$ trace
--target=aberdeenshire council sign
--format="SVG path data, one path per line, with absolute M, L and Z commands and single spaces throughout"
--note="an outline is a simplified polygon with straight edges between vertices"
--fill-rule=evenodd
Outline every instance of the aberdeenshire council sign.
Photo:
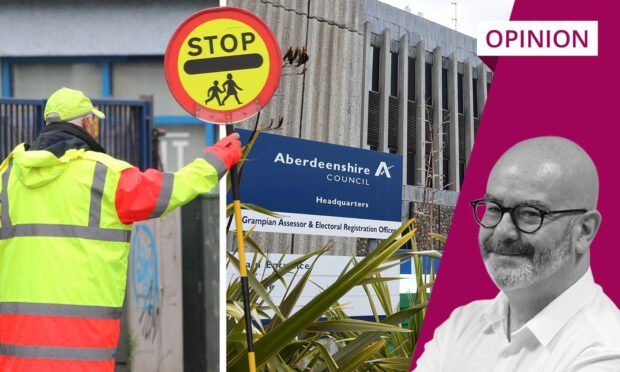
M 279 214 L 275 217 L 249 210 L 242 210 L 242 221 L 245 231 L 253 226 L 255 231 L 385 239 L 401 225 L 402 175 L 402 158 L 397 155 L 282 136 L 260 133 L 243 167 L 240 191 L 242 203 L 254 204 Z M 241 136 L 242 143 L 246 143 L 251 135 L 251 131 L 237 130 Z

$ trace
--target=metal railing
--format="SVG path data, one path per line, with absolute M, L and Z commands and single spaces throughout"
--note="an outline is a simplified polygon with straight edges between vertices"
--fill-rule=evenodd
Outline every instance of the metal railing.
M 92 101 L 106 115 L 106 119 L 100 123 L 98 141 L 109 155 L 136 165 L 143 171 L 152 166 L 152 106 L 149 101 L 135 100 L 116 100 L 101 99 Z M 33 141 L 44 126 L 43 114 L 46 101 L 41 100 L 5 98 L 0 98 L 0 156 L 3 160 L 18 144 L 25 142 L 29 143 Z

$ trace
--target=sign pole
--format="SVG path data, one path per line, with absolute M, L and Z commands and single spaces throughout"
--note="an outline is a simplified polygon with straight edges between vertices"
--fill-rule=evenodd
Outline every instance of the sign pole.
M 182 108 L 200 120 L 210 123 L 226 125 L 226 131 L 229 135 L 233 132 L 232 124 L 249 118 L 256 114 L 270 101 L 278 87 L 281 75 L 281 52 L 276 37 L 264 21 L 246 10 L 233 7 L 222 7 L 202 10 L 190 16 L 175 31 L 168 44 L 164 60 L 164 71 L 167 83 L 173 96 Z M 249 291 L 239 193 L 238 169 L 235 164 L 230 170 L 233 204 L 235 216 L 245 320 L 247 338 L 249 371 L 256 372 Z
M 253 338 L 251 312 L 249 294 L 249 287 L 246 264 L 243 229 L 241 217 L 241 211 L 237 165 L 234 165 L 230 170 L 230 175 L 234 213 L 236 228 L 236 233 L 239 257 L 240 277 L 244 308 L 244 314 L 246 330 L 246 334 L 248 349 L 248 356 L 249 372 L 256 372 Z M 233 129 L 232 125 L 226 125 L 227 136 L 233 133 Z

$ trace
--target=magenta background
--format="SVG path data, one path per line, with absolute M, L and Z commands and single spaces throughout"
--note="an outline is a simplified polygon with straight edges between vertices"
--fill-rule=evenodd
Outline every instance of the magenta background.
M 431 339 L 435 328 L 445 320 L 455 308 L 477 299 L 492 298 L 498 291 L 488 276 L 480 256 L 477 240 L 478 226 L 474 220 L 468 202 L 484 195 L 488 174 L 494 163 L 503 152 L 518 141 L 528 138 L 546 135 L 564 136 L 578 143 L 590 154 L 598 168 L 600 181 L 600 194 L 598 208 L 603 217 L 600 231 L 591 247 L 593 276 L 611 299 L 620 306 L 620 159 L 617 151 L 620 147 L 620 120 L 618 115 L 620 74 L 620 7 L 616 1 L 551 0 L 547 1 L 516 0 L 510 20 L 599 20 L 599 57 L 502 57 L 485 60 L 491 66 L 495 66 L 495 73 L 462 191 L 459 198 L 438 276 L 413 359 L 412 368 L 423 349 L 424 344 Z

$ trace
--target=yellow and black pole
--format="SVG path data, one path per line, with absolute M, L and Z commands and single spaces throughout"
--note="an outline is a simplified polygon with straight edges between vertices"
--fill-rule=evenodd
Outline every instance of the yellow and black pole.
M 249 294 L 249 287 L 246 263 L 243 230 L 241 216 L 241 209 L 239 191 L 239 183 L 237 165 L 230 168 L 230 175 L 235 222 L 236 226 L 236 233 L 239 257 L 240 277 L 244 308 L 244 313 L 246 329 L 246 334 L 248 350 L 248 363 L 250 372 L 255 372 L 256 368 L 253 339 L 251 312 Z M 226 125 L 227 136 L 233 133 L 233 129 L 232 125 Z
M 164 61 L 164 71 L 167 83 L 172 94 L 182 108 L 192 115 L 205 122 L 226 125 L 227 134 L 233 133 L 232 123 L 240 122 L 258 113 L 272 98 L 278 87 L 282 71 L 282 55 L 276 36 L 265 22 L 257 16 L 244 9 L 233 7 L 221 7 L 202 10 L 189 17 L 176 29 L 167 46 Z M 248 349 L 249 371 L 256 371 L 249 297 L 249 286 L 246 265 L 239 193 L 238 167 L 233 166 L 230 170 L 234 212 L 235 216 Z M 207 30 L 212 39 L 208 49 L 201 41 Z M 221 85 L 227 87 L 223 91 L 218 85 L 218 81 L 223 81 L 225 76 L 226 81 Z M 226 96 L 220 101 L 219 94 L 225 92 Z M 228 39 L 235 45 L 223 42 Z

